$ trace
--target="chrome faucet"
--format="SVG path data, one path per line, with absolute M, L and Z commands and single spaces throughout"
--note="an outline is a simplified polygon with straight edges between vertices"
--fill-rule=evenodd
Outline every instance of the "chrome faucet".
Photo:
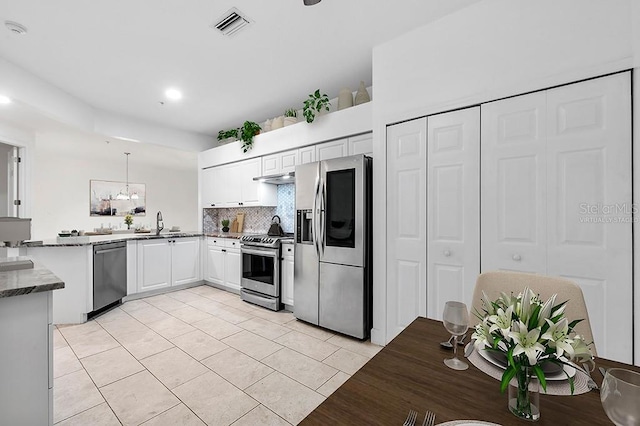
M 164 228 L 162 214 L 159 210 L 157 214 L 156 234 L 157 235 L 161 234 L 160 233 Z

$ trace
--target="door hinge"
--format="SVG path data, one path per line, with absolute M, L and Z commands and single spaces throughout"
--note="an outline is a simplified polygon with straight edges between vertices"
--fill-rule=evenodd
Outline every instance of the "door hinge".
M 14 200 L 14 203 L 13 204 L 17 206 L 20 206 L 21 204 L 21 200 Z
M 21 157 L 15 157 L 15 162 L 17 163 L 21 163 Z

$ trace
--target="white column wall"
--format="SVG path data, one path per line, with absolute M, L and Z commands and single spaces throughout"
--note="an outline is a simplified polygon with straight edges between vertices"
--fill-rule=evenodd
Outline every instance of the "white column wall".
M 377 160 L 374 169 L 374 185 L 376 192 L 374 199 L 374 247 L 386 247 L 386 219 L 385 215 L 386 189 L 386 126 L 396 122 L 449 110 L 631 68 L 640 63 L 640 7 L 631 0 L 580 0 L 521 2 L 506 0 L 485 0 L 379 46 L 373 51 L 373 85 L 376 91 L 376 101 L 373 106 L 374 156 Z M 382 249 L 374 251 L 374 322 L 371 340 L 383 344 L 388 341 L 385 327 L 387 286 L 386 279 L 386 253 Z M 640 315 L 636 315 L 636 363 L 640 352 Z M 636 200 L 640 199 L 640 171 L 636 170 Z M 640 127 L 639 108 L 636 101 L 635 116 L 636 128 Z M 636 306 L 640 306 L 640 292 L 636 291 Z M 640 157 L 636 148 L 636 161 Z M 639 91 L 636 84 L 636 99 Z

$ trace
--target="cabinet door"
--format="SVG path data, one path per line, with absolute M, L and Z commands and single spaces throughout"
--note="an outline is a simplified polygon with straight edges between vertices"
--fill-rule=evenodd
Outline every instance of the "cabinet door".
M 225 280 L 224 285 L 229 288 L 233 290 L 240 291 L 241 271 L 241 255 L 239 250 L 231 249 L 224 249 L 226 250 L 224 262 L 225 264 Z
M 481 105 L 481 198 L 482 202 L 481 225 L 481 271 L 506 270 L 536 273 L 546 273 L 547 166 L 546 161 L 546 92 L 538 92 Z
M 348 155 L 348 139 L 341 139 L 316 145 L 316 161 L 319 161 L 343 157 Z
M 371 155 L 373 151 L 373 137 L 372 133 L 366 133 L 366 134 L 350 137 L 348 141 L 349 147 L 348 145 L 349 155 L 364 154 Z
M 427 126 L 426 118 L 422 118 L 387 127 L 387 284 L 387 341 L 391 340 L 417 317 L 426 315 L 426 135 Z
M 281 154 L 273 154 L 266 156 L 262 157 L 262 171 L 261 175 L 267 176 L 281 173 Z
M 200 189 L 201 197 L 201 207 L 205 208 L 220 207 L 223 202 L 223 188 L 225 187 L 224 174 L 222 171 L 223 167 L 212 167 L 201 171 L 201 185 Z
M 470 306 L 476 280 L 480 270 L 479 185 L 480 107 L 475 107 L 427 117 L 428 180 L 427 197 L 427 317 L 441 320 L 444 304 L 449 300 L 459 300 Z
M 594 339 L 599 356 L 627 363 L 632 363 L 631 345 L 618 344 L 623 341 L 629 341 L 633 332 L 632 193 L 631 80 L 628 72 L 547 90 L 547 194 L 547 271 L 549 275 L 565 277 L 577 283 L 582 289 L 588 309 Z
M 258 158 L 240 162 L 238 168 L 239 174 L 237 177 L 241 186 L 241 206 L 255 206 L 260 205 L 260 196 L 261 186 L 266 184 L 253 180 L 254 177 L 262 176 L 261 169 L 261 160 Z
M 286 249 L 293 250 L 293 245 L 283 245 L 283 250 L 285 251 L 283 261 L 282 259 L 281 284 L 282 284 L 281 288 L 282 292 L 281 295 L 282 303 L 290 306 L 294 306 L 294 300 L 293 296 L 294 292 L 293 284 L 294 278 L 294 256 L 287 256 Z
M 306 147 L 300 148 L 298 150 L 298 154 L 299 162 L 300 164 L 304 164 L 311 163 L 316 161 L 316 149 L 314 145 Z
M 293 151 L 288 151 L 280 154 L 280 169 L 281 173 L 294 172 L 296 166 L 299 162 L 298 154 L 298 150 L 291 150 Z
M 137 265 L 138 269 L 138 292 L 153 290 L 171 286 L 171 248 L 167 239 L 154 239 L 156 240 L 138 241 L 138 248 Z
M 222 195 L 222 204 L 226 207 L 238 207 L 242 201 L 242 189 L 243 185 L 242 180 L 244 178 L 242 174 L 241 163 L 234 163 L 220 167 L 220 172 L 223 176 L 224 186 L 220 188 L 220 192 Z
M 225 275 L 225 253 L 224 248 L 210 244 L 207 247 L 207 252 L 205 270 L 205 280 L 220 285 L 224 285 Z
M 171 243 L 172 259 L 172 285 L 186 284 L 196 282 L 200 280 L 200 238 L 177 238 Z

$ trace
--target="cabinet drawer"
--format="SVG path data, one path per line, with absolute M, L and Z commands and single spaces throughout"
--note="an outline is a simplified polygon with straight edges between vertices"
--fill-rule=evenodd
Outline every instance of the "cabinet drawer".
M 213 237 L 207 237 L 207 243 L 209 246 L 224 247 L 225 247 L 225 238 Z
M 293 258 L 294 256 L 294 244 L 282 244 L 282 256 L 286 258 L 290 257 Z
M 241 249 L 240 248 L 241 243 L 239 239 L 231 238 L 226 238 L 228 239 L 224 239 L 224 247 L 229 248 Z

